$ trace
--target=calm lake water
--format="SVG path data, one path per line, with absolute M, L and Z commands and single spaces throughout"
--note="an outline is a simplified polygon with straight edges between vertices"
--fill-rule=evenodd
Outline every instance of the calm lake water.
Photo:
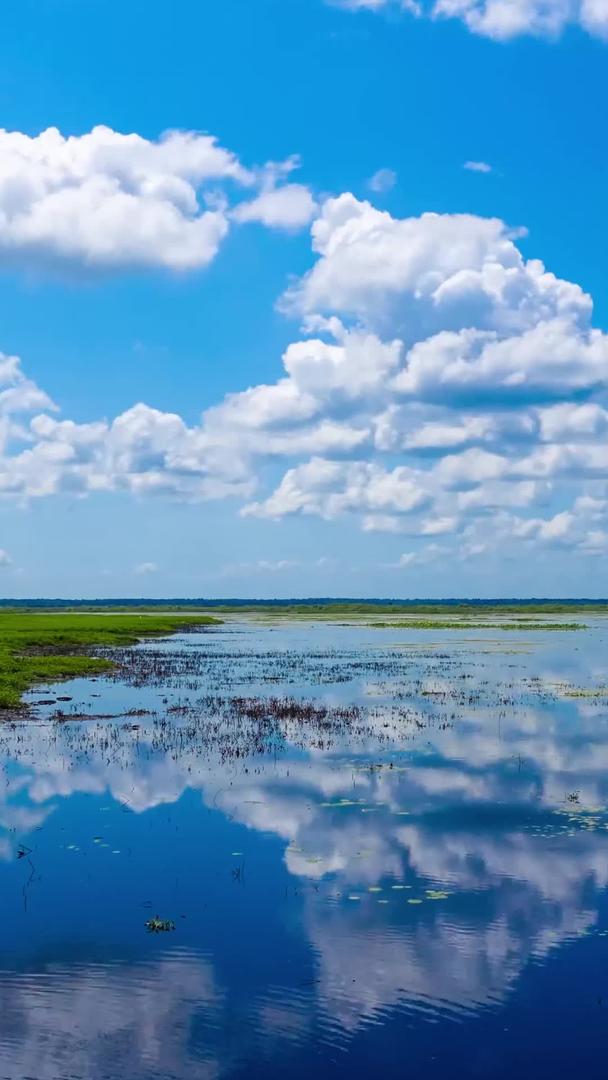
M 608 623 L 592 619 L 584 632 L 413 631 L 305 623 L 233 622 L 213 630 L 142 645 L 123 656 L 118 678 L 73 681 L 31 693 L 38 719 L 0 728 L 0 1077 L 16 1080 L 323 1077 L 504 1078 L 605 1077 L 608 1033 Z M 156 916 L 175 925 L 168 932 L 149 933 L 145 924 Z

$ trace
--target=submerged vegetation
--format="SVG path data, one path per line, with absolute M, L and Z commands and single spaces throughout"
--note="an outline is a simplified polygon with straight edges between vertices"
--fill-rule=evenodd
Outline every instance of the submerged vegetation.
M 292 624 L 279 634 L 254 620 L 226 621 L 222 632 L 131 648 L 127 642 L 148 632 L 167 632 L 196 622 L 190 617 L 179 620 L 137 619 L 128 618 L 95 616 L 95 652 L 84 656 L 50 653 L 50 659 L 108 664 L 104 678 L 66 688 L 68 697 L 49 684 L 31 701 L 33 717 L 44 722 L 45 737 L 76 762 L 99 757 L 115 766 L 134 761 L 171 761 L 188 775 L 227 764 L 254 774 L 270 760 L 310 753 L 345 754 L 354 784 L 359 773 L 392 772 L 411 768 L 410 756 L 424 739 L 425 762 L 432 767 L 435 754 L 431 742 L 444 731 L 457 731 L 462 724 L 506 723 L 530 710 L 553 709 L 567 697 L 597 697 L 598 706 L 606 692 L 605 681 L 589 689 L 577 684 L 574 670 L 564 670 L 559 682 L 506 650 L 507 660 L 487 661 L 488 649 L 477 639 L 462 640 L 456 650 L 430 639 L 395 644 L 367 632 L 353 635 L 310 627 L 303 639 L 301 627 Z M 529 783 L 528 753 L 509 753 L 509 783 Z M 6 723 L 0 735 L 0 747 L 18 738 L 21 763 L 27 762 L 25 725 Z M 90 616 L 48 616 L 52 626 L 88 627 Z M 344 792 L 327 791 L 322 805 L 339 813 L 346 805 Z M 568 806 L 574 805 L 578 778 L 573 774 L 572 783 L 560 789 Z M 356 801 L 361 815 L 377 812 L 361 791 Z M 106 641 L 100 645 L 100 622 Z M 122 699 L 113 688 L 122 687 Z
M 37 683 L 110 672 L 115 664 L 123 677 L 130 668 L 131 660 L 125 648 L 144 638 L 169 635 L 189 627 L 218 624 L 222 621 L 209 614 L 187 610 L 159 613 L 159 607 L 92 611 L 40 608 L 33 610 L 0 609 L 0 709 L 18 709 L 22 704 L 22 694 Z M 480 605 L 455 604 L 433 605 L 416 604 L 332 603 L 312 603 L 240 607 L 234 610 L 242 614 L 341 621 L 347 618 L 357 625 L 372 629 L 447 631 L 575 631 L 585 629 L 585 622 L 543 619 L 549 611 L 559 614 L 575 609 L 562 604 Z M 147 656 L 134 658 L 139 686 L 153 684 L 169 675 L 162 652 L 148 651 Z M 345 677 L 341 656 L 335 654 L 322 680 L 342 682 Z M 192 660 L 186 652 L 171 659 L 172 675 L 187 674 Z M 285 670 L 297 663 L 294 657 L 282 655 L 280 662 L 282 673 L 265 671 L 265 678 L 284 680 Z M 279 657 L 263 658 L 274 669 Z M 229 604 L 214 607 L 214 611 L 229 611 Z M 213 653 L 207 652 L 207 662 L 213 661 Z
M 165 933 L 175 930 L 175 923 L 171 920 L 164 920 L 157 916 L 154 917 L 146 921 L 145 925 L 148 932 L 151 933 Z
M 286 627 L 284 636 L 249 620 L 237 624 L 226 622 L 223 633 L 137 648 L 103 647 L 102 657 L 114 663 L 108 677 L 94 687 L 83 683 L 69 703 L 53 689 L 54 698 L 35 702 L 35 715 L 49 720 L 61 745 L 71 746 L 80 758 L 106 752 L 118 758 L 131 747 L 139 760 L 157 754 L 197 769 L 196 762 L 241 763 L 245 770 L 257 768 L 260 761 L 292 753 L 356 751 L 373 745 L 375 754 L 389 755 L 384 760 L 366 764 L 365 769 L 398 767 L 390 755 L 414 744 L 420 736 L 454 729 L 466 717 L 493 715 L 499 724 L 523 708 L 553 705 L 573 684 L 552 683 L 541 677 L 515 678 L 516 660 L 506 660 L 502 678 L 486 679 L 486 662 L 479 640 L 471 639 L 463 650 L 411 642 L 396 649 L 393 643 L 360 635 L 356 646 L 349 636 L 318 635 L 314 629 L 303 648 L 297 626 Z M 109 711 L 115 695 L 105 698 L 105 689 L 113 683 L 127 691 L 124 712 Z
M 0 709 L 14 709 L 20 707 L 22 694 L 35 683 L 100 673 L 111 669 L 113 661 L 89 653 L 94 647 L 131 645 L 145 637 L 166 636 L 192 626 L 217 624 L 219 620 L 206 616 L 185 615 L 85 614 L 4 611 L 0 613 Z

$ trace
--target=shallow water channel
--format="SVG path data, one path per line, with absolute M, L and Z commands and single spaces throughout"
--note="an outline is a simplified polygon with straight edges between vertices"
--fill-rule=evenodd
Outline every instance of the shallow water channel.
M 28 695 L 35 718 L 0 727 L 0 1077 L 12 1080 L 199 1078 L 369 1077 L 560 1077 L 584 1068 L 586 1078 L 606 1077 L 608 1016 L 608 623 L 596 618 L 581 632 L 375 629 L 334 623 L 235 621 L 222 626 L 116 652 L 116 676 L 45 686 Z

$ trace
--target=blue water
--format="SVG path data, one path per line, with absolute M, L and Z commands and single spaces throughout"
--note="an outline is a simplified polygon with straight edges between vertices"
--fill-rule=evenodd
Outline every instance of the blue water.
M 132 664 L 116 679 L 77 680 L 31 693 L 36 719 L 0 728 L 0 1077 L 18 1080 L 256 1077 L 427 1077 L 553 1078 L 583 1069 L 587 1078 L 604 1077 L 608 1032 L 608 625 L 596 618 L 584 632 L 410 631 L 296 622 L 282 624 L 237 619 L 218 629 L 140 646 L 147 673 L 145 686 Z M 330 706 L 330 728 L 285 717 L 263 743 L 251 739 L 252 718 L 232 715 L 226 702 L 233 696 L 291 698 Z M 145 923 L 155 915 L 175 924 L 169 932 L 149 933 Z M 354 722 L 335 710 L 357 705 Z

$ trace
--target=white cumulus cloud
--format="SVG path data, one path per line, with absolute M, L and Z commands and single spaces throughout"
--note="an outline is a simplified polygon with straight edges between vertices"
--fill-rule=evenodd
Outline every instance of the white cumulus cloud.
M 231 217 L 235 220 L 258 220 L 267 225 L 291 228 L 309 222 L 314 202 L 308 188 L 295 184 L 280 186 L 286 170 L 274 166 L 275 190 L 265 191 L 271 166 L 256 173 L 244 167 L 233 152 L 224 149 L 212 135 L 183 131 L 168 132 L 155 141 L 99 125 L 83 135 L 66 136 L 52 127 L 35 136 L 0 129 L 0 263 L 37 270 L 75 266 L 92 271 L 158 268 L 185 272 L 205 267 L 213 260 L 230 227 L 230 204 L 236 193 L 251 190 L 261 193 Z
M 324 202 L 311 226 L 313 262 L 308 272 L 292 283 L 281 304 L 302 319 L 302 335 L 285 349 L 281 377 L 225 396 L 189 425 L 181 417 L 140 401 L 116 417 L 85 423 L 60 418 L 46 393 L 25 377 L 17 357 L 0 357 L 0 498 L 22 500 L 68 493 L 73 496 L 117 492 L 197 502 L 232 497 L 245 515 L 276 520 L 292 515 L 348 520 L 367 533 L 383 532 L 412 538 L 405 555 L 413 566 L 437 557 L 476 558 L 523 545 L 569 548 L 591 558 L 604 552 L 608 526 L 608 336 L 593 324 L 592 299 L 575 283 L 557 278 L 537 259 L 524 259 L 516 235 L 503 221 L 470 215 L 428 214 L 400 220 L 347 193 Z M 280 561 L 256 566 L 262 572 L 289 567 Z
M 589 34 L 603 38 L 608 38 L 608 3 L 604 0 L 419 0 L 337 0 L 338 6 L 355 11 L 366 10 L 376 12 L 393 8 L 433 19 L 451 18 L 460 19 L 471 32 L 496 40 L 505 41 L 524 35 L 555 38 L 571 25 L 578 25 Z M 328 0 L 329 4 L 337 1 Z
M 239 223 L 257 222 L 269 228 L 277 228 L 289 230 L 298 229 L 308 224 L 315 214 L 316 204 L 311 192 L 305 185 L 291 183 L 278 188 L 262 192 L 254 200 L 240 204 L 236 209 L 233 216 Z

